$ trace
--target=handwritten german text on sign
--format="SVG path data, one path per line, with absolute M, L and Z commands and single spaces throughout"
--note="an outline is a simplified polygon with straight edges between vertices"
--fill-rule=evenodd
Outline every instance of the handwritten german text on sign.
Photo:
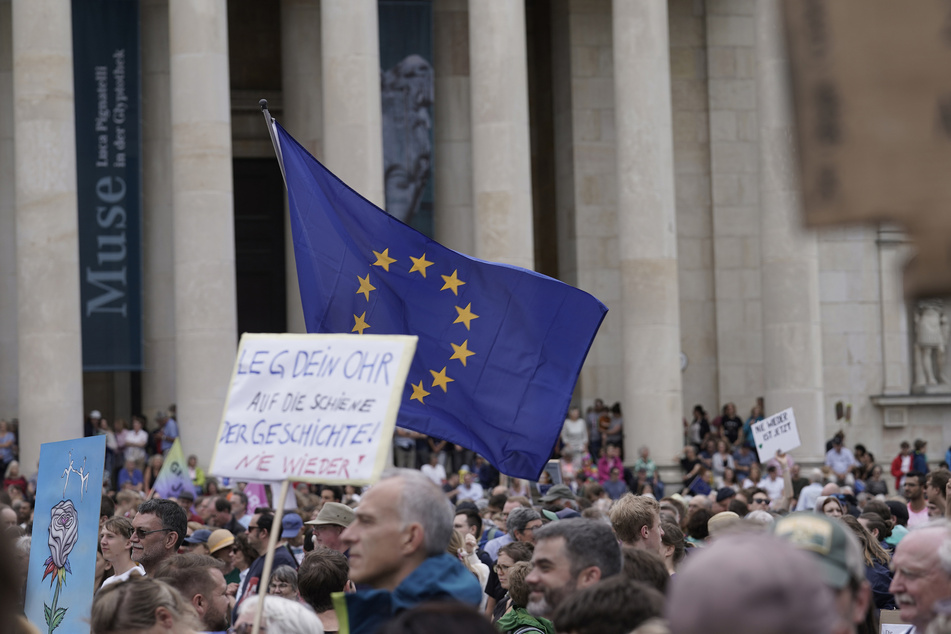
M 377 479 L 384 466 L 408 369 L 415 350 L 417 337 L 401 335 L 300 335 L 244 334 L 241 341 L 210 471 L 216 475 L 256 481 L 300 481 L 365 484 Z
M 777 450 L 787 452 L 800 446 L 801 442 L 792 407 L 756 423 L 751 427 L 760 462 L 765 462 L 774 457 Z

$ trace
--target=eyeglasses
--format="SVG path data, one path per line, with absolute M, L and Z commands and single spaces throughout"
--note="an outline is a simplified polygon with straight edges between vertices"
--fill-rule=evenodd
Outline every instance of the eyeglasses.
M 142 540 L 147 536 L 153 533 L 160 532 L 166 532 L 171 531 L 174 529 L 166 528 L 158 529 L 147 531 L 142 530 L 141 527 L 133 530 L 134 535 L 140 540 Z
M 271 582 L 269 585 L 269 591 L 275 591 L 280 592 L 285 590 L 291 587 L 290 583 L 284 582 Z
M 502 573 L 506 573 L 513 566 L 496 563 L 493 568 L 497 574 Z
M 753 498 L 752 502 L 755 504 L 758 503 L 762 504 L 769 503 L 769 499 L 767 498 Z

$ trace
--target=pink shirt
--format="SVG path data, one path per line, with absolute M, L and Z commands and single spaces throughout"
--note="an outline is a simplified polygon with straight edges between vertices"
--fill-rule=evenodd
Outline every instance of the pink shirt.
M 909 516 L 907 524 L 908 529 L 914 528 L 916 526 L 927 523 L 929 520 L 927 505 L 921 512 L 915 512 L 912 510 L 910 505 L 908 505 L 908 514 Z

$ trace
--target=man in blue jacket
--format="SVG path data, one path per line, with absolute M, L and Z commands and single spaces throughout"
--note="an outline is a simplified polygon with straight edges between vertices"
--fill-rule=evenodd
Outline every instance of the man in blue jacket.
M 461 601 L 477 607 L 482 599 L 482 589 L 475 575 L 447 550 L 453 528 L 454 510 L 442 490 L 418 470 L 398 469 L 389 472 L 365 494 L 355 512 L 355 519 L 341 535 L 341 539 L 349 550 L 350 578 L 353 582 L 371 588 L 348 595 L 336 594 L 334 598 L 341 633 L 360 634 L 375 632 L 381 624 L 397 613 L 428 601 Z

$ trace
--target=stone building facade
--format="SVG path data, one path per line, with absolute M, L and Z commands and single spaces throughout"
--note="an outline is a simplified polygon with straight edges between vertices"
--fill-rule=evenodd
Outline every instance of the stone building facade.
M 627 455 L 644 443 L 667 465 L 683 443 L 682 420 L 699 403 L 714 415 L 723 403 L 735 402 L 743 418 L 760 396 L 769 414 L 793 406 L 802 434 L 801 461 L 819 460 L 825 440 L 841 427 L 850 443 L 862 442 L 883 462 L 896 452 L 899 440 L 922 437 L 936 460 L 951 441 L 946 421 L 951 398 L 942 387 L 913 392 L 914 309 L 903 299 L 900 270 L 910 248 L 893 227 L 862 227 L 816 232 L 801 228 L 783 37 L 777 0 L 432 0 L 434 221 L 436 240 L 478 257 L 535 268 L 591 292 L 611 308 L 582 371 L 576 401 L 586 407 L 596 398 L 624 404 Z M 276 164 L 256 102 L 264 96 L 283 126 L 355 189 L 379 205 L 384 201 L 380 109 L 380 22 L 376 0 L 141 0 L 143 207 L 144 369 L 83 376 L 80 343 L 70 3 L 59 0 L 0 0 L 0 416 L 20 418 L 23 460 L 34 465 L 40 442 L 77 436 L 83 411 L 98 407 L 112 418 L 137 410 L 150 413 L 176 401 L 187 450 L 208 460 L 229 379 L 238 332 L 251 321 L 242 297 L 244 219 L 235 210 L 262 190 L 258 178 Z M 278 246 L 282 289 L 281 326 L 300 332 L 302 321 L 290 248 Z M 836 420 L 836 402 L 851 404 L 851 420 Z

